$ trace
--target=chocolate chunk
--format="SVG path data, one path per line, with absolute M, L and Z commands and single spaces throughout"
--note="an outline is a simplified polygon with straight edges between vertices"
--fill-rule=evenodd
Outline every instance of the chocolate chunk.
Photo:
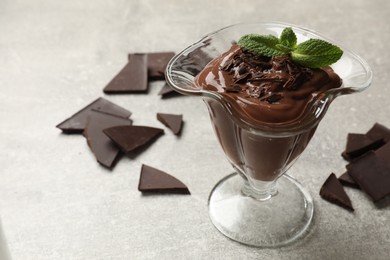
M 157 113 L 157 119 L 166 126 L 172 130 L 172 131 L 175 135 L 179 135 L 181 131 L 183 123 L 183 115 L 167 114 L 161 113 Z
M 88 145 L 94 154 L 98 162 L 104 166 L 109 168 L 113 167 L 120 153 L 119 148 L 103 133 L 103 129 L 114 126 L 123 125 L 131 125 L 131 120 L 118 117 L 96 112 L 92 112 L 89 117 L 84 131 L 83 133 L 87 140 Z
M 370 196 L 375 203 L 390 194 L 390 164 L 377 156 L 374 151 L 369 151 L 369 152 L 360 157 L 347 166 L 349 174 L 356 183 L 360 186 L 362 190 Z
M 129 58 L 128 62 L 125 66 L 108 84 L 103 91 L 108 94 L 117 93 L 123 93 L 146 92 L 148 89 L 147 62 L 147 58 L 145 54 L 132 54 Z
M 168 95 L 175 94 L 180 94 L 177 92 L 166 83 L 165 83 L 159 92 L 158 95 L 161 95 L 163 97 L 167 97 Z
M 347 138 L 347 143 L 346 148 L 342 155 L 346 160 L 350 161 L 358 157 L 371 150 L 374 150 L 382 146 L 384 143 L 383 137 L 368 137 L 368 136 L 364 134 L 360 134 L 350 133 Z
M 176 178 L 162 171 L 146 165 L 142 165 L 142 167 L 139 181 L 138 190 L 142 192 L 157 192 L 164 193 L 185 194 L 190 194 L 190 192 L 185 184 Z
M 147 63 L 148 79 L 151 80 L 164 80 L 165 78 L 164 73 L 167 65 L 170 60 L 174 57 L 175 53 L 173 52 L 157 52 L 155 53 L 145 53 L 143 54 L 147 56 Z M 128 56 L 129 60 L 131 59 L 134 54 L 129 54 Z
M 359 185 L 349 176 L 348 172 L 343 173 L 340 177 L 339 175 L 338 179 L 340 182 L 341 183 L 345 186 L 347 186 L 355 188 L 360 189 Z
M 390 165 L 390 142 L 387 143 L 375 151 L 376 156 L 381 159 L 389 163 Z
M 148 76 L 150 80 L 161 80 L 165 79 L 164 73 L 167 65 L 170 60 L 174 57 L 175 53 L 173 52 L 159 52 L 157 53 L 148 53 L 147 56 Z
M 352 204 L 349 197 L 344 190 L 343 186 L 337 178 L 334 173 L 331 173 L 330 175 L 324 183 L 320 190 L 320 196 L 326 200 L 330 202 L 334 203 L 349 210 L 354 211 Z
M 374 139 L 378 137 L 383 137 L 383 138 L 385 142 L 389 142 L 390 140 L 390 129 L 378 123 L 375 123 L 373 127 L 366 133 L 367 136 Z
M 124 125 L 122 126 L 116 126 L 104 129 L 103 131 L 105 135 L 109 137 L 124 153 L 127 153 L 150 142 L 154 139 L 161 135 L 164 131 L 162 129 L 145 126 L 140 126 Z
M 131 112 L 105 99 L 100 97 L 61 123 L 55 126 L 60 129 L 65 133 L 82 133 L 86 126 L 88 117 L 95 111 L 110 115 L 112 115 L 126 119 L 130 117 Z

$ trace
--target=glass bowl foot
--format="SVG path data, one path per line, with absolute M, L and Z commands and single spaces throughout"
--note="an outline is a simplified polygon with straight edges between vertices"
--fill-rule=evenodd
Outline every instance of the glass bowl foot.
M 276 181 L 277 194 L 266 200 L 258 200 L 246 195 L 241 191 L 244 184 L 244 179 L 236 173 L 224 177 L 213 189 L 208 200 L 209 214 L 212 222 L 218 230 L 226 236 L 235 241 L 248 245 L 260 247 L 276 247 L 286 245 L 294 241 L 303 235 L 310 225 L 313 217 L 313 202 L 309 193 L 293 178 L 285 174 Z

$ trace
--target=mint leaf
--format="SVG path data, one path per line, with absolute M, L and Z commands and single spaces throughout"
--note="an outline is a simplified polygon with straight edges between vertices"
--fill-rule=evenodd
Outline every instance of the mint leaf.
M 286 27 L 282 32 L 280 38 L 280 43 L 285 46 L 288 47 L 293 48 L 295 47 L 297 42 L 297 38 L 294 32 L 291 27 Z
M 276 47 L 276 45 L 280 44 L 280 40 L 276 37 L 272 35 L 265 35 L 249 34 L 244 36 L 239 39 L 238 44 L 242 47 L 247 49 L 269 57 L 276 56 L 282 56 L 287 54 L 290 52 L 286 52 L 286 51 Z
M 280 39 L 272 35 L 265 35 L 249 34 L 244 36 L 239 39 L 238 44 L 241 47 L 268 57 L 277 56 L 291 55 L 291 59 L 295 62 L 303 66 L 311 68 L 318 68 L 330 65 L 336 62 L 342 56 L 343 52 L 339 47 L 320 39 L 310 39 L 297 45 L 297 38 L 291 27 L 287 27 L 281 32 Z
M 330 65 L 330 64 L 334 63 L 342 56 L 343 52 L 340 48 L 332 44 L 322 40 L 318 39 L 310 39 L 306 41 L 297 45 L 295 50 L 292 51 L 291 56 L 292 60 L 297 63 L 303 66 L 313 68 L 318 68 Z

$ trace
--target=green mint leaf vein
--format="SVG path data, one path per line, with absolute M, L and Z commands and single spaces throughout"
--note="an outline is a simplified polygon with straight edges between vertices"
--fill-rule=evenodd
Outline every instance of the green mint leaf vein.
M 275 56 L 281 56 L 290 55 L 293 61 L 303 66 L 311 68 L 321 68 L 333 64 L 342 56 L 343 52 L 339 47 L 320 39 L 310 39 L 297 45 L 297 38 L 291 27 L 287 27 L 282 32 L 279 39 L 278 37 L 271 35 L 267 35 L 249 34 L 241 37 L 238 42 L 238 45 L 244 48 L 257 53 L 261 55 L 270 57 Z
M 318 68 L 326 66 L 335 63 L 342 56 L 343 52 L 340 48 L 332 44 L 322 40 L 318 39 L 311 39 L 299 44 L 293 52 L 292 50 L 291 56 L 293 61 L 303 66 L 313 68 Z

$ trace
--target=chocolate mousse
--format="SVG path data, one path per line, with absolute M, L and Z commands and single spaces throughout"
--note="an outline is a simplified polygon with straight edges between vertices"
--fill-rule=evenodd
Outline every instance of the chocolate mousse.
M 340 87 L 342 83 L 340 78 L 329 66 L 321 69 L 312 69 L 301 66 L 293 62 L 289 56 L 266 57 L 245 49 L 237 45 L 233 45 L 230 50 L 210 62 L 196 78 L 196 84 L 206 90 L 219 92 L 226 98 L 234 100 L 241 108 L 247 117 L 247 120 L 255 121 L 257 123 L 263 122 L 270 123 L 285 123 L 294 120 L 300 119 L 304 114 L 309 103 L 313 102 L 317 95 L 330 89 Z
M 320 99 L 325 91 L 342 86 L 342 80 L 329 66 L 313 69 L 301 66 L 292 61 L 289 55 L 282 56 L 266 57 L 234 44 L 229 50 L 207 64 L 195 79 L 195 84 L 202 89 L 210 93 L 218 93 L 219 100 L 205 96 L 205 101 L 208 106 L 216 134 L 223 149 L 233 166 L 241 173 L 256 180 L 267 181 L 272 181 L 286 171 L 304 150 L 314 133 L 319 120 L 299 131 L 289 131 L 291 125 L 296 126 L 304 122 L 305 118 L 313 114 L 312 108 L 313 103 Z

